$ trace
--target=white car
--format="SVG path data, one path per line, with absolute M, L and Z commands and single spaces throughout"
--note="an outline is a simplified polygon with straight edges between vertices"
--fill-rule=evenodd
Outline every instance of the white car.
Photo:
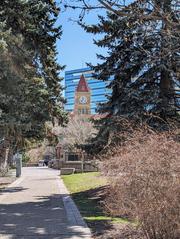
M 40 167 L 44 166 L 44 160 L 39 160 L 38 165 Z

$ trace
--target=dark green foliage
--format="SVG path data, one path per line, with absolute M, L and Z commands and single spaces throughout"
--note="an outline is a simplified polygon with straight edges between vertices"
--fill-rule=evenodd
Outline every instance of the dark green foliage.
M 64 101 L 62 94 L 62 88 L 60 84 L 59 71 L 63 69 L 56 61 L 56 41 L 61 35 L 61 27 L 54 27 L 59 11 L 54 1 L 20 0 L 11 1 L 9 0 L 4 0 L 0 7 L 0 108 L 2 111 L 0 119 L 0 123 L 1 137 L 9 137 L 14 143 L 18 145 L 26 138 L 42 138 L 45 133 L 45 121 L 52 120 L 56 117 L 62 125 L 66 120 L 66 114 L 63 110 L 62 105 Z
M 107 16 L 99 16 L 99 23 L 96 25 L 88 26 L 85 24 L 81 24 L 87 32 L 95 34 L 102 34 L 103 38 L 94 42 L 99 47 L 103 47 L 108 49 L 108 56 L 97 56 L 103 61 L 96 66 L 92 67 L 100 80 L 108 81 L 113 75 L 113 79 L 109 85 L 109 88 L 112 89 L 112 94 L 108 99 L 107 103 L 100 105 L 99 110 L 100 113 L 105 113 L 109 116 L 97 122 L 100 132 L 98 139 L 107 142 L 111 131 L 109 125 L 113 126 L 113 121 L 110 116 L 130 118 L 139 118 L 140 120 L 147 120 L 152 126 L 152 122 L 156 125 L 156 118 L 161 124 L 171 118 L 176 119 L 179 117 L 177 112 L 179 109 L 178 92 L 180 83 L 179 70 L 179 54 L 180 38 L 178 9 L 178 5 L 177 1 L 171 0 L 163 0 L 159 1 L 155 0 L 150 1 L 144 0 L 139 1 L 137 0 L 127 6 L 123 7 L 117 12 L 107 12 Z
M 99 24 L 94 26 L 84 26 L 85 30 L 94 34 L 103 33 L 104 35 L 103 39 L 94 42 L 98 47 L 108 47 L 108 57 L 99 56 L 104 62 L 94 68 L 99 79 L 106 81 L 113 75 L 114 79 L 109 86 L 112 90 L 112 95 L 109 100 L 107 105 L 104 105 L 101 109 L 114 115 L 131 114 L 141 114 L 147 112 L 152 112 L 165 117 L 174 114 L 178 106 L 175 97 L 175 87 L 179 85 L 178 70 L 178 61 L 179 35 L 170 31 L 173 24 L 178 22 L 177 13 L 173 4 L 174 1 L 168 1 L 169 5 L 165 8 L 165 2 L 156 5 L 153 0 L 151 6 L 148 1 L 136 1 L 128 7 L 121 10 L 125 14 L 127 11 L 127 16 L 123 17 L 118 16 L 112 13 L 107 12 L 107 17 L 99 17 Z M 162 16 L 155 17 L 147 17 L 151 14 L 157 14 L 155 7 L 162 11 Z M 168 13 L 172 23 L 163 22 L 164 15 Z

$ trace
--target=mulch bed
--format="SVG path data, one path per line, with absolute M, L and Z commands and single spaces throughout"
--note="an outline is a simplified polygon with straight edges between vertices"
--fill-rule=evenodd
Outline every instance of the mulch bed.
M 136 228 L 134 228 L 130 225 L 120 225 L 116 224 L 118 225 L 113 225 L 113 228 L 110 230 L 104 231 L 104 233 L 103 234 L 99 236 L 95 236 L 95 239 L 145 239 L 142 232 Z

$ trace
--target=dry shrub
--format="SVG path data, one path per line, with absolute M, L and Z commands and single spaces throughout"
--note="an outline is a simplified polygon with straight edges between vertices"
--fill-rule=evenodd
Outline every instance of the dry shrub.
M 115 216 L 124 215 L 135 220 L 144 232 L 145 238 L 152 239 L 169 239 L 180 238 L 178 234 L 180 223 L 180 192 L 179 188 L 180 178 L 180 145 L 177 139 L 177 132 L 173 134 L 151 132 L 146 129 L 136 130 L 132 136 L 126 143 L 124 146 L 118 147 L 112 150 L 111 155 L 109 153 L 103 165 L 104 172 L 109 176 L 111 183 L 110 191 L 105 203 L 106 210 Z
M 59 139 L 60 144 L 62 145 L 64 149 L 72 151 L 76 151 L 78 147 L 88 142 L 88 140 L 92 138 L 96 133 L 96 129 L 94 127 L 93 123 L 88 119 L 86 119 L 80 115 L 74 115 L 72 116 L 71 116 L 68 123 L 66 127 L 62 127 L 58 125 L 54 126 L 52 129 L 52 133 L 58 137 Z

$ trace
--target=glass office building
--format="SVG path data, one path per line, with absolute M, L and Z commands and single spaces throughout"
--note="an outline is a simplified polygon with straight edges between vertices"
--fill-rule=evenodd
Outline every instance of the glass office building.
M 67 103 L 65 105 L 65 110 L 69 112 L 72 112 L 74 109 L 74 102 L 75 90 L 80 79 L 80 76 L 83 74 L 87 82 L 89 87 L 91 90 L 91 113 L 95 115 L 98 103 L 102 103 L 107 101 L 106 95 L 109 94 L 110 91 L 106 88 L 106 85 L 107 83 L 98 80 L 93 77 L 93 71 L 89 68 L 83 68 L 81 69 L 80 69 L 68 71 L 65 72 L 65 97 L 67 101 Z

